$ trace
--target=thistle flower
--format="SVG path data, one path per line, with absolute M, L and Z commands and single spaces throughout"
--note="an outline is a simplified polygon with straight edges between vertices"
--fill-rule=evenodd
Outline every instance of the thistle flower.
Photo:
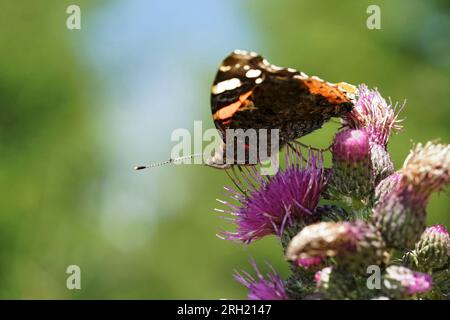
M 369 152 L 370 151 L 370 147 L 368 139 L 368 135 L 365 130 L 345 130 L 337 133 L 332 147 L 333 155 L 333 159 L 339 162 L 354 163 L 359 161 L 366 160 Z
M 405 267 L 393 265 L 387 268 L 383 276 L 383 282 L 384 288 L 389 295 L 394 295 L 394 297 L 401 297 L 418 294 L 424 293 L 430 291 L 432 288 L 432 278 L 429 274 L 418 272 L 413 271 Z
M 244 271 L 240 273 L 236 271 L 234 275 L 235 280 L 241 283 L 249 290 L 248 297 L 249 300 L 288 300 L 284 283 L 280 276 L 275 271 L 272 266 L 268 265 L 272 272 L 267 273 L 266 278 L 263 276 L 257 267 L 255 261 L 251 261 L 251 264 L 256 273 L 257 277 L 256 279 L 248 273 Z
M 334 258 L 338 266 L 344 269 L 355 272 L 359 272 L 366 269 L 367 265 L 384 263 L 387 257 L 384 243 L 379 233 L 373 226 L 362 221 L 356 221 L 354 222 L 322 222 L 307 226 L 296 236 L 292 240 L 288 247 L 286 254 L 287 259 L 291 261 L 298 261 L 301 259 L 326 256 Z
M 373 180 L 376 185 L 394 171 L 394 167 L 389 154 L 386 150 L 388 141 L 392 133 L 403 129 L 398 118 L 397 105 L 393 105 L 387 103 L 377 90 L 369 90 L 366 85 L 360 85 L 358 89 L 358 99 L 353 109 L 344 119 L 344 126 L 353 129 L 364 129 L 368 133 L 370 144 L 370 153 L 372 168 Z
M 377 90 L 369 90 L 366 85 L 360 85 L 358 89 L 358 99 L 353 109 L 344 119 L 344 125 L 349 128 L 354 129 L 363 129 L 367 130 L 371 142 L 377 144 L 386 148 L 390 135 L 394 132 L 402 129 L 400 122 L 397 118 L 398 114 L 396 110 L 397 105 L 388 104 L 385 99 L 381 96 Z
M 257 273 L 254 277 L 246 272 L 235 272 L 234 278 L 249 290 L 249 299 L 426 299 L 446 299 L 450 292 L 450 236 L 444 226 L 436 225 L 426 229 L 426 208 L 429 197 L 433 192 L 442 190 L 450 181 L 450 145 L 434 143 L 419 144 L 412 150 L 399 171 L 395 172 L 387 147 L 390 136 L 401 128 L 396 107 L 382 98 L 377 90 L 369 90 L 366 85 L 361 85 L 358 92 L 359 96 L 354 108 L 343 119 L 344 126 L 335 136 L 332 146 L 332 168 L 323 168 L 323 154 L 310 152 L 305 162 L 299 150 L 292 150 L 292 144 L 288 147 L 284 168 L 271 177 L 263 176 L 255 167 L 243 166 L 233 166 L 229 175 L 236 188 L 225 187 L 232 202 L 218 200 L 228 206 L 228 210 L 215 210 L 232 215 L 227 218 L 237 228 L 233 231 L 221 231 L 220 237 L 246 244 L 269 235 L 278 235 L 292 274 L 284 282 L 273 268 L 265 275 L 261 274 L 253 260 L 251 264 Z M 372 290 L 367 277 L 368 266 L 378 266 L 382 271 L 382 290 Z M 393 265 L 387 249 L 405 249 L 402 261 L 394 260 L 403 266 Z M 319 204 L 319 200 L 332 200 L 331 204 Z M 380 278 L 376 277 L 375 285 L 379 285 Z
M 378 203 L 373 209 L 373 213 L 371 219 L 373 223 L 380 231 L 386 243 L 389 247 L 402 250 L 412 248 L 424 230 L 426 225 L 426 216 L 425 203 L 420 199 L 416 198 L 414 194 L 405 190 L 400 192 L 395 191 L 386 196 L 383 201 Z
M 399 249 L 412 248 L 424 230 L 426 225 L 426 205 L 429 197 L 433 191 L 437 191 L 450 182 L 450 145 L 427 143 L 425 146 L 419 145 L 410 153 L 405 162 L 399 176 L 391 179 L 399 181 L 393 183 L 391 192 L 383 196 L 382 201 L 378 201 L 374 208 L 372 217 L 374 224 L 378 227 L 387 243 L 391 247 Z
M 370 150 L 369 137 L 365 130 L 353 130 L 349 129 L 337 133 L 332 147 L 333 161 L 333 172 L 330 183 L 331 190 L 335 190 L 336 195 L 341 194 L 356 199 L 363 199 L 374 189 L 374 183 L 372 176 L 370 158 Z
M 411 151 L 405 161 L 401 171 L 402 175 L 402 185 L 413 189 L 416 194 L 421 196 L 426 200 L 432 192 L 441 190 L 446 185 L 450 182 L 450 145 L 436 144 L 432 142 L 429 142 L 424 145 L 420 143 Z
M 275 234 L 280 237 L 286 228 L 298 222 L 311 220 L 325 184 L 322 154 L 317 155 L 310 153 L 306 165 L 302 164 L 302 157 L 300 153 L 288 152 L 286 159 L 286 168 L 277 172 L 273 177 L 269 178 L 260 175 L 254 167 L 241 169 L 242 178 L 233 179 L 239 189 L 244 191 L 237 191 L 227 187 L 225 188 L 229 193 L 232 199 L 239 201 L 240 205 L 236 206 L 224 201 L 219 201 L 231 207 L 230 214 L 235 217 L 231 219 L 237 225 L 236 232 L 222 232 L 220 236 L 226 239 L 238 241 L 246 244 L 270 234 Z M 247 191 L 242 180 L 249 186 Z M 224 210 L 217 210 L 223 212 Z
M 442 225 L 434 225 L 426 229 L 421 236 L 419 241 L 415 244 L 414 254 L 417 261 L 417 267 L 421 270 L 430 270 L 434 268 L 440 268 L 446 264 L 450 255 L 450 237 L 446 228 Z

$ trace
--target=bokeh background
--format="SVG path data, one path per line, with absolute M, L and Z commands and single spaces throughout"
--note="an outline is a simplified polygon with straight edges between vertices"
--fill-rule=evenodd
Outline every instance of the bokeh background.
M 261 264 L 268 260 L 283 275 L 288 274 L 278 242 L 270 236 L 245 248 L 214 237 L 218 227 L 227 227 L 213 210 L 217 205 L 215 199 L 223 197 L 222 186 L 228 183 L 225 172 L 201 166 L 168 166 L 142 172 L 131 170 L 135 164 L 166 160 L 174 143 L 170 141 L 170 133 L 178 127 L 192 130 L 194 120 L 202 120 L 204 129 L 213 127 L 209 103 L 209 88 L 221 60 L 235 48 L 258 51 L 276 65 L 293 67 L 334 82 L 366 83 L 394 101 L 408 101 L 402 113 L 405 130 L 391 139 L 389 148 L 398 169 L 413 143 L 440 138 L 444 142 L 450 142 L 449 120 L 450 112 L 450 9 L 448 1 L 392 0 L 317 1 L 207 0 L 179 1 L 118 0 L 90 1 L 71 0 L 25 1 L 1 0 L 0 10 L 0 298 L 196 299 L 245 298 L 246 290 L 232 279 L 233 269 L 250 269 L 248 258 L 253 257 Z M 442 223 L 450 227 L 450 201 L 446 193 L 433 196 L 429 206 L 429 223 Z M 302 141 L 326 147 L 338 125 L 332 122 Z M 70 291 L 66 287 L 66 267 L 72 264 L 80 265 L 82 289 Z M 82 14 L 82 30 L 68 30 L 66 9 L 69 4 L 79 4 Z M 371 3 L 381 7 L 381 30 L 368 30 L 366 9 Z

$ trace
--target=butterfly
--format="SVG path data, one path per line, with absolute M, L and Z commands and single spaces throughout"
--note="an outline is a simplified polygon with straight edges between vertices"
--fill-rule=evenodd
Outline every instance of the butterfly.
M 279 137 L 278 146 L 282 147 L 320 128 L 327 121 L 333 117 L 342 117 L 353 109 L 357 92 L 356 87 L 344 82 L 334 84 L 323 80 L 315 76 L 309 76 L 304 73 L 291 68 L 282 68 L 270 63 L 260 55 L 256 53 L 242 50 L 235 50 L 224 59 L 218 70 L 211 88 L 211 108 L 214 124 L 221 134 L 223 139 L 222 149 L 208 161 L 208 165 L 219 168 L 229 168 L 231 164 L 248 164 L 251 156 L 247 154 L 240 162 L 236 162 L 237 149 L 241 144 L 247 152 L 251 146 L 246 136 L 239 138 L 227 139 L 227 130 L 243 130 L 256 129 L 256 156 L 253 160 L 260 161 L 258 150 L 262 144 L 267 144 L 269 151 L 271 143 L 269 136 L 260 139 L 259 133 L 261 129 L 272 130 L 279 129 Z M 226 156 L 231 151 L 233 160 Z M 232 142 L 232 148 L 226 148 Z M 269 152 L 266 157 L 271 157 Z
M 290 68 L 284 68 L 272 64 L 256 52 L 241 50 L 235 50 L 224 59 L 219 67 L 211 88 L 211 109 L 213 121 L 222 138 L 222 143 L 215 153 L 206 162 L 208 166 L 224 169 L 229 168 L 235 164 L 254 164 L 267 159 L 272 155 L 270 151 L 274 145 L 272 137 L 268 132 L 277 131 L 276 149 L 295 142 L 299 138 L 320 128 L 327 121 L 334 117 L 342 117 L 353 109 L 357 93 L 356 87 L 350 84 L 342 82 L 336 84 L 325 81 L 316 76 L 309 76 L 303 72 Z M 172 158 L 167 161 L 147 166 L 138 166 L 134 168 L 138 170 L 183 160 L 197 155 L 190 155 L 177 158 Z M 239 130 L 245 134 L 227 137 L 227 132 Z M 268 151 L 264 160 L 260 155 L 262 146 Z M 240 147 L 244 152 L 244 158 L 236 158 Z M 251 141 L 251 137 L 245 133 L 251 130 L 255 133 L 255 139 Z M 260 132 L 266 132 L 264 137 Z

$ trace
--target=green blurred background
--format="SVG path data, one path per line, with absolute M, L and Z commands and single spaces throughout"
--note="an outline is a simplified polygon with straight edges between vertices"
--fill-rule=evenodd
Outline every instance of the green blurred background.
M 1 0 L 0 7 L 0 298 L 51 298 L 72 299 L 85 298 L 192 299 L 245 298 L 246 292 L 231 276 L 234 269 L 249 269 L 248 258 L 253 256 L 261 265 L 268 260 L 284 276 L 288 272 L 276 239 L 268 237 L 245 248 L 214 237 L 219 227 L 227 227 L 213 210 L 217 198 L 223 198 L 222 186 L 228 182 L 224 172 L 201 166 L 167 166 L 145 172 L 132 171 L 133 165 L 167 159 L 174 142 L 170 142 L 170 133 L 177 128 L 192 129 L 194 120 L 203 120 L 204 129 L 213 127 L 209 103 L 209 88 L 220 61 L 235 48 L 258 51 L 276 65 L 293 67 L 333 82 L 366 83 L 394 101 L 408 100 L 401 116 L 406 119 L 404 132 L 392 137 L 389 148 L 398 169 L 413 143 L 439 138 L 449 143 L 450 8 L 448 1 L 391 0 L 297 1 L 280 0 L 216 1 L 79 1 L 75 0 L 29 1 Z M 442 223 L 450 227 L 449 197 L 443 193 L 432 197 L 429 207 L 429 223 Z M 327 146 L 338 124 L 332 123 L 302 141 L 319 146 Z M 72 264 L 80 265 L 82 289 L 70 291 L 66 287 L 66 267 Z M 79 4 L 82 14 L 82 30 L 68 30 L 66 9 L 69 4 Z M 366 9 L 371 3 L 381 7 L 381 30 L 368 30 Z

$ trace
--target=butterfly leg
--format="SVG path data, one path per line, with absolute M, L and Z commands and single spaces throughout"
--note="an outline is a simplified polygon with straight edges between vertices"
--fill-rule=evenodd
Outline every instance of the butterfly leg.
M 290 145 L 292 148 L 291 144 L 296 144 L 302 147 L 304 147 L 308 149 L 309 150 L 317 151 L 323 153 L 321 152 L 331 151 L 331 149 L 332 145 L 331 145 L 324 149 L 316 148 L 309 145 L 307 145 L 303 143 L 296 140 L 294 140 L 291 142 L 287 144 Z

